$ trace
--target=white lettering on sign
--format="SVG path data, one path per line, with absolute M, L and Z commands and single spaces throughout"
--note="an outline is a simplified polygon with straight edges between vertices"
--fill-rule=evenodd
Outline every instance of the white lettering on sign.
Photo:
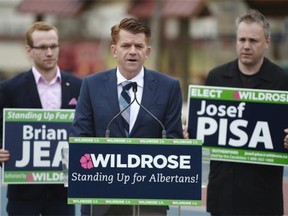
M 36 141 L 32 142 L 33 148 L 31 146 L 31 142 L 29 141 L 23 141 L 23 147 L 22 156 L 21 160 L 16 160 L 15 166 L 20 168 L 21 167 L 26 167 L 29 163 L 31 159 L 30 154 L 33 160 L 32 163 L 34 167 L 59 167 L 61 162 L 61 149 L 64 148 L 68 148 L 68 141 L 59 141 L 56 149 L 55 154 L 52 160 L 52 164 L 51 165 L 51 160 L 49 159 L 51 155 L 50 146 L 51 148 L 51 142 L 49 141 Z M 31 149 L 34 151 L 30 153 Z
M 225 116 L 242 118 L 246 103 L 245 102 L 241 102 L 238 106 L 239 107 L 231 106 L 221 105 L 217 107 L 216 105 L 212 104 L 206 106 L 206 102 L 204 99 L 201 103 L 201 108 L 197 113 L 198 115 L 202 115 L 206 113 L 207 115 L 212 116 L 216 116 L 223 117 Z
M 100 154 L 96 155 L 91 153 L 91 158 L 95 168 L 102 166 L 101 167 L 122 168 L 134 168 L 138 167 L 145 168 L 154 168 L 162 169 L 166 167 L 172 169 L 178 169 L 176 168 L 185 169 L 191 169 L 191 163 L 190 165 L 191 155 L 179 155 L 181 156 L 174 155 L 166 156 L 162 155 L 158 155 L 154 156 L 145 154 L 141 155 L 129 154 L 127 156 L 127 160 L 123 159 L 121 154 Z
M 219 89 L 191 89 L 191 97 L 203 97 L 216 98 L 220 98 L 223 91 Z
M 206 136 L 217 135 L 218 137 L 218 145 L 223 146 L 228 145 L 234 147 L 242 147 L 246 145 L 250 148 L 257 148 L 258 145 L 264 145 L 265 149 L 273 149 L 273 144 L 269 127 L 268 122 L 262 121 L 258 121 L 255 123 L 253 132 L 250 138 L 245 130 L 248 126 L 249 122 L 246 120 L 242 119 L 245 108 L 246 103 L 244 102 L 239 103 L 238 106 L 231 106 L 221 105 L 217 106 L 213 104 L 207 105 L 205 99 L 201 103 L 201 107 L 197 114 L 199 115 L 198 119 L 196 137 L 204 142 Z M 222 117 L 239 118 L 228 122 L 228 118 L 219 118 L 219 121 L 215 120 L 214 116 Z M 229 137 L 227 132 L 230 132 L 233 136 Z M 201 115 L 207 115 L 202 117 Z M 251 128 L 251 122 L 249 126 Z
M 47 125 L 42 125 L 41 128 L 36 128 L 30 125 L 23 125 L 23 140 L 33 140 L 31 139 L 38 140 L 67 140 L 68 138 L 66 129 L 56 129 L 56 130 L 52 128 L 47 129 L 46 126 Z

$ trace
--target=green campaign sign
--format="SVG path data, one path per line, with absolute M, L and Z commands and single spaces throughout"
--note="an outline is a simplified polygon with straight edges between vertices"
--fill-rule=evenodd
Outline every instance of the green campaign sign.
M 188 97 L 188 130 L 190 138 L 199 139 L 203 141 L 203 156 L 213 160 L 263 164 L 278 165 L 288 165 L 288 152 L 284 147 L 283 141 L 285 136 L 284 129 L 288 127 L 288 92 L 280 91 L 263 90 L 206 86 L 190 85 Z
M 69 132 L 74 116 L 74 110 L 54 110 L 32 109 L 3 109 L 3 148 L 9 150 L 10 154 L 10 158 L 3 166 L 3 183 L 12 184 L 44 184 L 49 183 L 54 184 L 63 184 L 63 176 L 61 150 L 69 147 L 68 140 Z

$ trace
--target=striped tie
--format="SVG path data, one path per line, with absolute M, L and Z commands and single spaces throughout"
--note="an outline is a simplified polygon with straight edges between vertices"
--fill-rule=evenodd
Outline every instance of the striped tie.
M 127 107 L 131 101 L 131 96 L 130 98 L 129 92 L 128 92 L 132 85 L 132 82 L 128 81 L 121 82 L 122 90 L 119 100 L 119 104 L 120 108 L 121 111 Z M 122 113 L 122 118 L 124 126 L 125 134 L 126 132 L 126 137 L 129 137 L 129 132 L 130 114 L 130 107 L 129 107 L 124 111 Z

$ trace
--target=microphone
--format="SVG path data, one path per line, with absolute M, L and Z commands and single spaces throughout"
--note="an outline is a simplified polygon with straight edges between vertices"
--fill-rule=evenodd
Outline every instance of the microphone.
M 137 86 L 137 82 L 136 85 L 136 90 L 135 87 L 134 83 L 132 83 L 132 89 L 134 93 L 134 99 L 121 111 L 114 116 L 110 121 L 108 125 L 105 133 L 105 137 L 108 138 L 110 137 L 110 127 L 111 125 L 114 121 L 116 119 L 127 109 L 133 104 L 136 99 Z
M 133 103 L 134 101 L 135 100 L 138 105 L 142 108 L 155 120 L 161 125 L 162 129 L 162 138 L 166 138 L 166 134 L 167 134 L 164 126 L 162 122 L 154 115 L 138 101 L 136 96 L 137 88 L 137 82 L 133 82 L 132 85 L 132 89 L 134 93 L 134 98 Z

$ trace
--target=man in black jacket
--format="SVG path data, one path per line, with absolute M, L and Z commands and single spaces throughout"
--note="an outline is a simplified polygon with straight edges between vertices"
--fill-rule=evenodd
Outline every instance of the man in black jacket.
M 210 167 L 209 180 L 207 192 L 207 211 L 214 215 L 283 215 L 283 193 L 282 189 L 283 175 L 283 166 L 278 166 L 262 165 L 230 162 L 210 161 Z M 277 90 L 288 91 L 288 73 L 264 57 L 265 50 L 269 47 L 270 41 L 270 27 L 268 22 L 262 14 L 255 10 L 250 10 L 247 14 L 239 18 L 236 23 L 237 31 L 237 40 L 236 45 L 238 58 L 233 61 L 215 68 L 211 70 L 206 81 L 206 85 L 213 86 L 247 88 Z M 283 146 L 283 143 L 278 144 Z

